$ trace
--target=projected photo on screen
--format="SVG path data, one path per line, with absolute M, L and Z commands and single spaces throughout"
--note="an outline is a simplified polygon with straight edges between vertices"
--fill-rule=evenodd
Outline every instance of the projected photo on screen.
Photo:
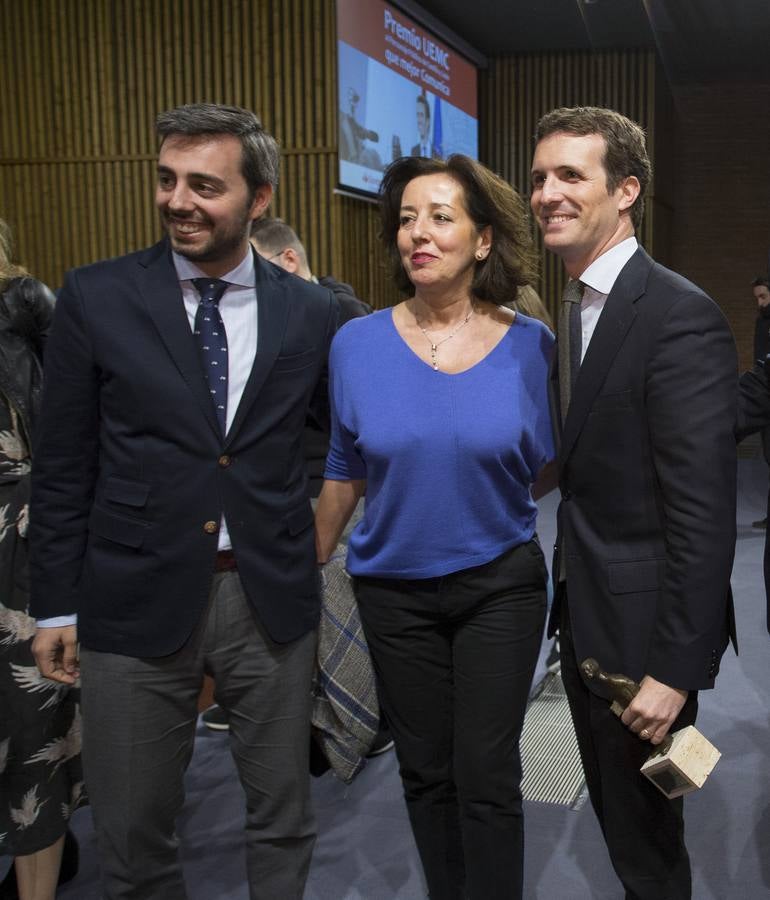
M 340 188 L 376 195 L 384 169 L 393 159 L 406 155 L 420 155 L 444 158 L 457 152 L 478 158 L 477 100 L 477 72 L 475 66 L 396 8 L 380 0 L 337 0 L 338 33 L 339 173 Z

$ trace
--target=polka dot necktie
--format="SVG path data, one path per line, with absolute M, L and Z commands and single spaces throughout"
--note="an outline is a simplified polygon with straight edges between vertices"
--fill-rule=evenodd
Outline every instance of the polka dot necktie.
M 222 435 L 226 433 L 227 398 L 228 390 L 228 353 L 226 333 L 219 309 L 218 304 L 229 283 L 218 279 L 198 278 L 191 281 L 201 298 L 196 313 L 194 327 L 194 334 L 198 345 L 205 374 L 216 411 Z

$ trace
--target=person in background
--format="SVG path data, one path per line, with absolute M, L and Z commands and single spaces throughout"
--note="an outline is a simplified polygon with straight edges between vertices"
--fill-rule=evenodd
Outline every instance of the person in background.
M 373 311 L 370 305 L 357 297 L 351 285 L 338 281 L 329 275 L 316 278 L 310 269 L 306 250 L 293 228 L 278 218 L 263 217 L 252 223 L 250 240 L 259 254 L 264 258 L 287 271 L 297 275 L 305 280 L 320 284 L 333 292 L 339 305 L 339 325 L 343 324 L 352 318 L 367 315 Z
M 764 436 L 770 428 L 770 372 L 768 368 L 770 360 L 763 361 L 761 356 L 757 356 L 754 366 L 740 376 L 739 382 L 737 440 L 740 441 L 752 434 L 759 432 Z M 764 546 L 763 571 L 766 595 L 766 603 L 767 629 L 770 634 L 770 542 L 766 532 Z M 764 287 L 763 293 L 767 293 L 767 282 L 757 278 L 754 289 L 755 295 Z M 770 491 L 767 498 L 767 509 L 770 510 Z M 764 298 L 756 297 L 761 304 Z M 758 523 L 753 523 L 756 528 Z
M 543 322 L 553 332 L 553 322 L 550 314 L 536 290 L 529 284 L 517 287 L 515 298 L 503 304 L 513 310 Z M 551 641 L 545 656 L 545 662 L 546 670 L 551 673 L 558 673 L 560 669 L 560 660 L 558 642 L 558 638 L 556 635 Z M 548 607 L 552 603 L 553 597 L 552 582 L 549 578 L 548 587 Z
M 763 365 L 770 356 L 770 280 L 763 276 L 758 276 L 752 282 L 752 291 L 759 310 L 755 324 L 754 341 L 754 362 Z
M 431 132 L 431 114 L 428 99 L 424 93 L 420 93 L 416 99 L 416 122 L 419 139 L 418 143 L 412 147 L 410 155 L 431 158 L 435 158 L 437 155 L 432 143 Z
M 251 243 L 262 257 L 305 280 L 315 282 L 332 291 L 338 303 L 340 326 L 351 319 L 370 314 L 373 310 L 370 305 L 357 297 L 351 285 L 338 281 L 329 275 L 316 278 L 311 272 L 305 248 L 294 230 L 279 218 L 262 217 L 254 222 L 251 229 Z M 329 441 L 328 430 L 310 414 L 303 435 L 303 447 L 310 486 L 311 497 L 317 498 L 321 488 Z
M 379 133 L 365 127 L 358 119 L 357 107 L 360 101 L 360 96 L 354 87 L 348 87 L 346 96 L 348 103 L 348 109 L 339 108 L 339 153 L 340 159 L 377 170 L 382 170 L 383 166 L 380 156 L 377 150 L 369 146 L 367 142 L 379 143 Z
M 454 155 L 446 161 L 404 156 L 387 168 L 381 189 L 382 240 L 391 258 L 396 282 L 408 298 L 394 307 L 348 323 L 335 337 L 330 360 L 332 435 L 325 480 L 316 512 L 317 562 L 325 564 L 360 497 L 365 496 L 364 516 L 350 536 L 348 563 L 385 710 L 395 742 L 409 816 L 432 900 L 498 900 L 521 897 L 523 877 L 523 830 L 519 738 L 545 617 L 547 572 L 535 532 L 536 507 L 530 489 L 554 455 L 546 385 L 553 335 L 539 322 L 501 306 L 519 286 L 533 280 L 535 260 L 525 205 L 508 184 L 468 156 Z
M 569 279 L 559 315 L 557 357 L 551 394 L 552 414 L 559 427 L 558 467 L 561 498 L 554 563 L 555 598 L 549 621 L 549 635 L 559 630 L 562 679 L 567 693 L 590 796 L 614 866 L 629 899 L 682 900 L 691 896 L 690 862 L 684 840 L 683 799 L 667 799 L 638 769 L 669 732 L 695 722 L 699 690 L 714 687 L 722 655 L 735 630 L 730 583 L 736 528 L 736 453 L 734 437 L 737 359 L 732 333 L 719 307 L 694 284 L 655 263 L 636 242 L 651 172 L 642 128 L 613 110 L 590 107 L 552 110 L 539 121 L 532 167 L 531 206 L 547 249 L 562 260 Z M 602 669 L 629 677 L 642 686 L 619 720 L 594 680 L 584 682 L 579 663 L 593 657 Z
M 310 406 L 323 421 L 328 404 L 325 365 L 338 314 L 332 293 L 265 263 L 249 244 L 250 223 L 269 207 L 278 178 L 279 147 L 251 110 L 212 104 L 189 104 L 161 113 L 155 122 L 159 145 L 155 201 L 167 237 L 151 248 L 72 271 L 65 278 L 46 355 L 46 382 L 31 494 L 32 610 L 39 621 L 33 649 L 43 676 L 70 685 L 82 670 L 83 750 L 106 900 L 182 900 L 186 895 L 175 824 L 184 800 L 184 774 L 193 751 L 198 699 L 205 672 L 215 679 L 215 699 L 229 715 L 230 745 L 245 797 L 246 873 L 251 900 L 301 900 L 315 838 L 308 769 L 312 675 L 320 607 L 311 507 L 300 439 Z
M 759 276 L 752 281 L 752 291 L 758 307 L 758 314 L 755 322 L 754 341 L 754 366 L 764 370 L 766 365 L 770 360 L 770 282 L 766 276 Z M 763 453 L 766 462 L 770 465 L 770 425 L 761 429 L 761 438 Z M 761 519 L 753 522 L 752 527 L 759 529 L 767 529 L 767 515 Z
M 36 668 L 31 648 L 35 622 L 29 614 L 28 515 L 30 476 L 42 385 L 42 356 L 53 313 L 54 297 L 48 288 L 12 262 L 10 228 L 0 218 L 0 855 L 15 857 L 15 863 L 0 886 L 1 900 L 53 900 L 57 885 L 73 879 L 78 867 L 78 845 L 67 824 L 73 810 L 86 803 L 80 755 L 79 687 L 60 687 L 43 681 Z
M 529 317 L 537 319 L 542 322 L 553 332 L 553 324 L 552 319 L 545 305 L 536 290 L 530 285 L 523 285 L 517 288 L 515 298 L 502 305 L 504 305 Z

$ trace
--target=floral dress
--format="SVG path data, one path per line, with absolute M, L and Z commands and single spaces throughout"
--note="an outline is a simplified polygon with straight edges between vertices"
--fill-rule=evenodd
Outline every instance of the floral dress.
M 22 360 L 25 340 L 13 331 L 5 304 L 0 301 L 0 855 L 27 855 L 48 847 L 65 833 L 71 812 L 85 801 L 80 760 L 79 690 L 41 678 L 31 652 L 35 622 L 28 614 L 29 584 L 27 529 L 31 462 L 28 435 L 32 409 L 39 395 L 40 365 L 31 348 Z M 26 278 L 28 290 L 30 282 L 47 292 L 43 285 Z

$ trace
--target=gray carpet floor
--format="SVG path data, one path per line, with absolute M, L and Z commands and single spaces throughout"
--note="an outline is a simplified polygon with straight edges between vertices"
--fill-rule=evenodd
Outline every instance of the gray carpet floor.
M 768 761 L 770 710 L 770 637 L 766 631 L 761 562 L 764 533 L 751 528 L 751 522 L 764 516 L 768 471 L 759 459 L 741 461 L 737 551 L 733 580 L 741 652 L 738 658 L 728 649 L 716 691 L 702 693 L 698 727 L 724 754 L 703 790 L 685 799 L 688 842 L 693 863 L 694 900 L 753 900 L 770 896 L 770 768 Z M 393 752 L 374 758 L 350 787 L 326 775 L 312 783 L 320 832 L 304 900 L 423 900 L 425 893 L 401 793 Z M 190 900 L 247 900 L 245 883 L 241 834 L 242 798 L 229 754 L 227 736 L 201 729 L 187 779 L 187 803 L 179 825 Z M 623 894 L 613 873 L 589 803 L 573 810 L 559 804 L 526 803 L 526 897 L 544 900 L 621 900 Z M 59 892 L 60 900 L 96 900 L 99 896 L 97 862 L 89 812 L 86 808 L 75 814 L 74 827 L 81 842 L 82 865 L 78 878 Z M 556 498 L 553 494 L 542 502 L 539 528 L 544 548 L 552 546 Z

